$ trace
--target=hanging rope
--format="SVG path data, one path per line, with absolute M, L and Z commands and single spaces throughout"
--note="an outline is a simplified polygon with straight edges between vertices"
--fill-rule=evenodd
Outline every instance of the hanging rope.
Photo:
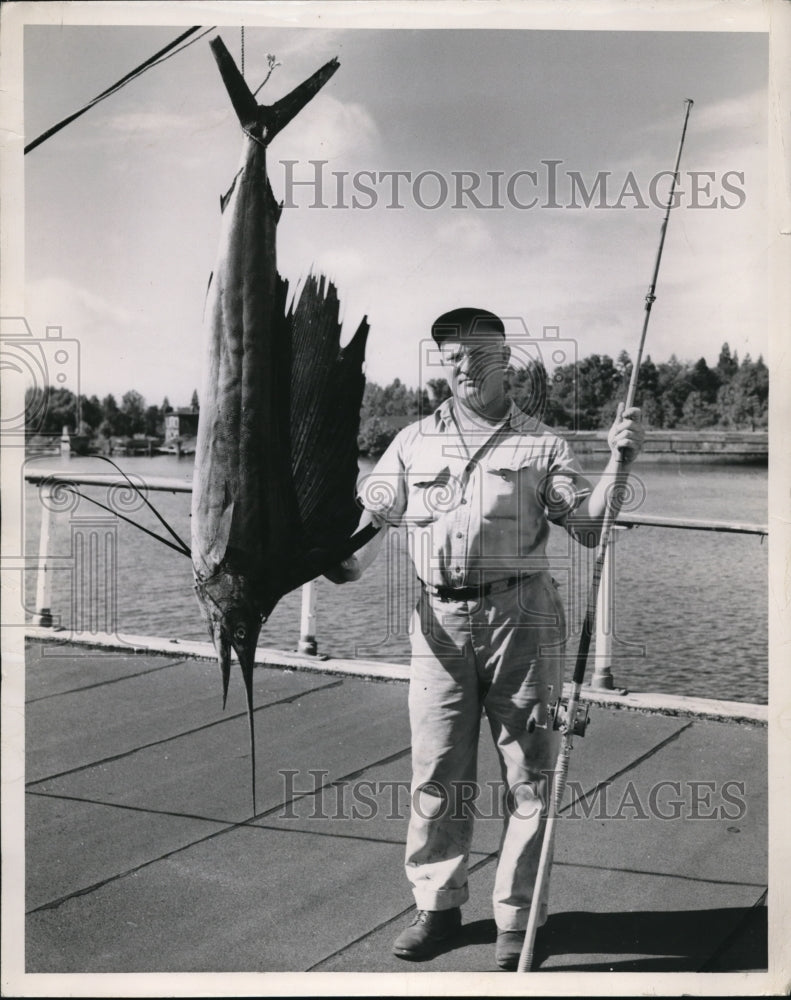
M 253 93 L 254 98 L 267 82 L 275 68 L 279 67 L 282 63 L 276 61 L 276 57 L 272 54 L 267 54 L 268 70 L 267 74 L 263 81 Z
M 244 79 L 245 72 L 245 30 L 243 25 L 241 28 L 241 53 L 240 64 L 241 74 Z
M 98 95 L 79 110 L 57 123 L 26 145 L 24 149 L 24 155 L 31 151 L 96 105 L 122 88 L 145 72 L 184 50 L 214 29 L 215 25 L 208 28 L 195 38 L 188 42 L 176 51 L 172 51 L 191 35 L 200 29 L 199 25 L 190 28 L 127 74 L 114 84 Z

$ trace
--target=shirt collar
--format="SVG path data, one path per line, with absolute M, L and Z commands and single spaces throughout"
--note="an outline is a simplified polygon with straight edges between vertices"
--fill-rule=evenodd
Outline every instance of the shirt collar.
M 536 425 L 536 418 L 527 415 L 510 399 L 509 404 L 509 409 L 505 418 L 516 432 L 523 432 L 530 428 L 535 429 Z M 448 398 L 434 411 L 433 415 L 436 426 L 438 430 L 444 431 L 453 426 L 453 419 L 451 411 L 452 398 Z

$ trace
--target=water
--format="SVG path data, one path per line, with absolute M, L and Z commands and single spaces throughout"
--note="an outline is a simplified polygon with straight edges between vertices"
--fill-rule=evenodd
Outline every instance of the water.
M 617 684 L 633 691 L 651 691 L 765 703 L 767 698 L 767 544 L 752 536 L 642 527 L 617 533 L 613 675 Z M 116 594 L 118 633 L 206 640 L 207 636 L 192 589 L 190 561 L 124 523 L 113 521 L 101 510 L 82 500 L 74 510 L 53 515 L 49 552 L 64 561 L 54 572 L 52 606 L 64 626 L 101 629 L 105 592 Z M 408 663 L 410 615 L 415 596 L 415 582 L 396 533 L 361 582 L 337 587 L 323 579 L 318 582 L 318 640 L 321 653 Z M 643 466 L 639 471 L 640 514 L 767 523 L 767 475 L 766 468 L 681 464 Z M 569 542 L 563 529 L 553 529 L 550 549 L 555 575 L 565 599 L 572 636 L 569 647 L 573 655 L 590 575 L 591 553 Z M 105 585 L 101 546 L 93 555 L 94 574 L 73 569 L 72 531 L 92 518 L 94 530 L 117 532 L 117 568 Z M 285 596 L 262 631 L 261 645 L 293 650 L 299 637 L 300 592 Z M 191 479 L 192 461 L 168 456 L 120 459 L 127 472 Z M 184 539 L 189 540 L 189 494 L 151 493 L 153 502 Z M 37 556 L 41 506 L 38 489 L 25 487 L 25 543 L 28 556 Z M 27 466 L 76 472 L 104 470 L 108 467 L 92 459 L 65 460 L 55 457 L 28 461 Z M 162 531 L 149 511 L 120 508 L 147 526 Z M 26 608 L 32 613 L 35 603 L 35 574 L 28 573 L 25 583 Z M 90 494 L 104 501 L 107 491 L 90 489 Z

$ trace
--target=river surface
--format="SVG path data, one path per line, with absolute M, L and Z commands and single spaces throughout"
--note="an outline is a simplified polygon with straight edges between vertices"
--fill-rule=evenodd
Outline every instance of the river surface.
M 617 686 L 640 692 L 651 691 L 762 703 L 767 701 L 767 543 L 756 536 L 641 527 L 616 532 L 613 672 Z M 188 559 L 82 499 L 74 509 L 63 509 L 52 516 L 49 551 L 54 558 L 52 608 L 63 627 L 102 631 L 116 619 L 118 635 L 144 635 L 206 640 L 207 636 L 192 589 L 191 565 Z M 416 595 L 414 579 L 398 533 L 393 533 L 386 547 L 361 581 L 339 587 L 323 579 L 318 582 L 317 633 L 320 653 L 408 663 L 410 615 Z M 767 468 L 729 465 L 651 464 L 635 470 L 636 496 L 630 511 L 643 515 L 767 523 Z M 550 544 L 553 571 L 565 600 L 570 627 L 569 660 L 574 657 L 593 555 L 570 542 L 564 530 L 554 527 Z M 294 649 L 299 637 L 301 596 L 298 591 L 283 598 L 262 631 L 260 646 Z M 140 476 L 166 476 L 191 481 L 192 459 L 159 456 L 119 459 L 124 469 Z M 190 494 L 150 493 L 153 503 L 188 543 Z M 38 487 L 25 486 L 25 551 L 30 558 L 38 554 L 42 505 Z M 47 457 L 27 460 L 28 470 L 105 471 L 110 467 L 94 459 Z M 134 498 L 118 493 L 111 499 L 116 508 L 162 534 L 154 516 Z M 35 610 L 35 573 L 25 579 L 26 609 Z M 89 488 L 89 494 L 106 503 L 108 490 Z M 73 541 L 78 533 L 85 540 L 82 548 Z

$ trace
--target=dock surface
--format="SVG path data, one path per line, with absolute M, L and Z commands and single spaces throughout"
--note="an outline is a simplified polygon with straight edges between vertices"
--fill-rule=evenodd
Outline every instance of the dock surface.
M 241 676 L 235 666 L 225 712 L 217 663 L 173 656 L 99 651 L 48 642 L 28 642 L 26 675 L 26 972 L 31 973 L 254 972 L 496 972 L 491 897 L 499 838 L 499 772 L 487 725 L 482 725 L 478 812 L 471 862 L 470 890 L 461 937 L 431 961 L 407 963 L 392 956 L 391 943 L 415 910 L 402 866 L 409 805 L 410 746 L 406 683 L 261 667 L 254 672 L 258 776 L 256 814 L 251 804 L 248 737 Z M 537 937 L 536 966 L 540 972 L 752 972 L 767 966 L 767 730 L 761 725 L 593 707 L 587 736 L 575 741 L 552 878 L 549 920 Z

